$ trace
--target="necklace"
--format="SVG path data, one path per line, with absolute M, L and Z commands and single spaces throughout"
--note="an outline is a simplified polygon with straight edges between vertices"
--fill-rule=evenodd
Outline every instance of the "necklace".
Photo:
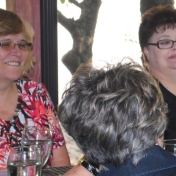
M 14 112 L 14 116 L 18 116 L 18 113 L 19 111 L 17 107 Z

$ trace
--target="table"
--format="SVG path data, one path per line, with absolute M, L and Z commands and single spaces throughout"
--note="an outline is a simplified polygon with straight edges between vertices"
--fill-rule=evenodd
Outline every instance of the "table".
M 73 167 L 74 166 L 65 166 L 63 167 L 54 167 L 46 169 L 43 169 L 42 172 L 42 176 L 59 176 L 60 173 L 61 176 Z

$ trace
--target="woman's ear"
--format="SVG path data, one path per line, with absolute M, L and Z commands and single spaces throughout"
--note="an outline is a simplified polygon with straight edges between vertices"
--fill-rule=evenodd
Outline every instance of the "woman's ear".
M 145 56 L 148 57 L 146 59 L 150 58 L 149 57 L 149 51 L 147 47 L 144 47 L 143 51 Z
M 159 138 L 158 137 L 156 144 L 157 145 L 158 145 L 163 148 L 164 146 L 164 142 L 163 141 L 164 137 L 163 136 Z

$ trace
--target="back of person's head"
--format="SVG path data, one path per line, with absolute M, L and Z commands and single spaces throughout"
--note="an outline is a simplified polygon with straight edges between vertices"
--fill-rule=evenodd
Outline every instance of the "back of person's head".
M 13 35 L 22 33 L 24 36 L 27 42 L 32 43 L 33 43 L 34 31 L 31 25 L 26 21 L 20 17 L 16 14 L 10 11 L 2 9 L 0 9 L 0 37 L 2 36 Z M 27 76 L 29 71 L 32 69 L 34 60 L 32 51 L 28 51 L 27 59 L 22 72 L 22 76 Z
M 162 95 L 159 89 L 158 84 L 152 76 L 139 65 L 133 62 L 123 63 L 119 63 L 115 65 L 108 65 L 101 69 L 97 69 L 89 65 L 81 65 L 73 76 L 68 88 L 66 90 L 63 95 L 63 100 L 60 105 L 58 111 L 58 116 L 63 126 L 66 130 L 74 139 L 89 161 L 94 164 L 99 165 L 101 169 L 109 163 L 112 163 L 119 166 L 125 163 L 131 158 L 132 158 L 134 165 L 142 158 L 145 151 L 156 143 L 158 138 L 162 136 L 166 127 L 166 110 Z
M 151 38 L 153 34 L 159 32 L 163 32 L 167 29 L 174 29 L 176 26 L 176 10 L 173 5 L 169 5 L 161 6 L 162 5 L 153 7 L 145 12 L 142 16 L 141 25 L 140 23 L 139 32 L 139 41 L 142 52 L 145 49 L 143 48 L 148 46 L 147 43 L 149 42 L 150 36 Z M 147 59 L 144 55 L 143 59 L 144 66 L 148 67 L 147 66 Z

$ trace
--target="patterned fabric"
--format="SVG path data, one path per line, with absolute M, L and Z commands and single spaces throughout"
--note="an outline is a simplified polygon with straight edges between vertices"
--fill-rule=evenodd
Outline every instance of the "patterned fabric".
M 45 87 L 42 83 L 39 84 L 33 81 L 25 79 L 20 79 L 16 81 L 18 92 L 18 101 L 15 113 L 13 118 L 11 121 L 7 121 L 0 119 L 0 170 L 6 169 L 7 159 L 10 147 L 21 145 L 20 140 L 21 142 L 22 132 L 25 126 L 41 126 L 49 127 L 49 123 L 52 129 L 53 139 L 53 150 L 65 145 L 65 142 L 63 136 L 56 113 L 48 92 Z M 46 165 L 51 166 L 52 157 L 52 153 Z

